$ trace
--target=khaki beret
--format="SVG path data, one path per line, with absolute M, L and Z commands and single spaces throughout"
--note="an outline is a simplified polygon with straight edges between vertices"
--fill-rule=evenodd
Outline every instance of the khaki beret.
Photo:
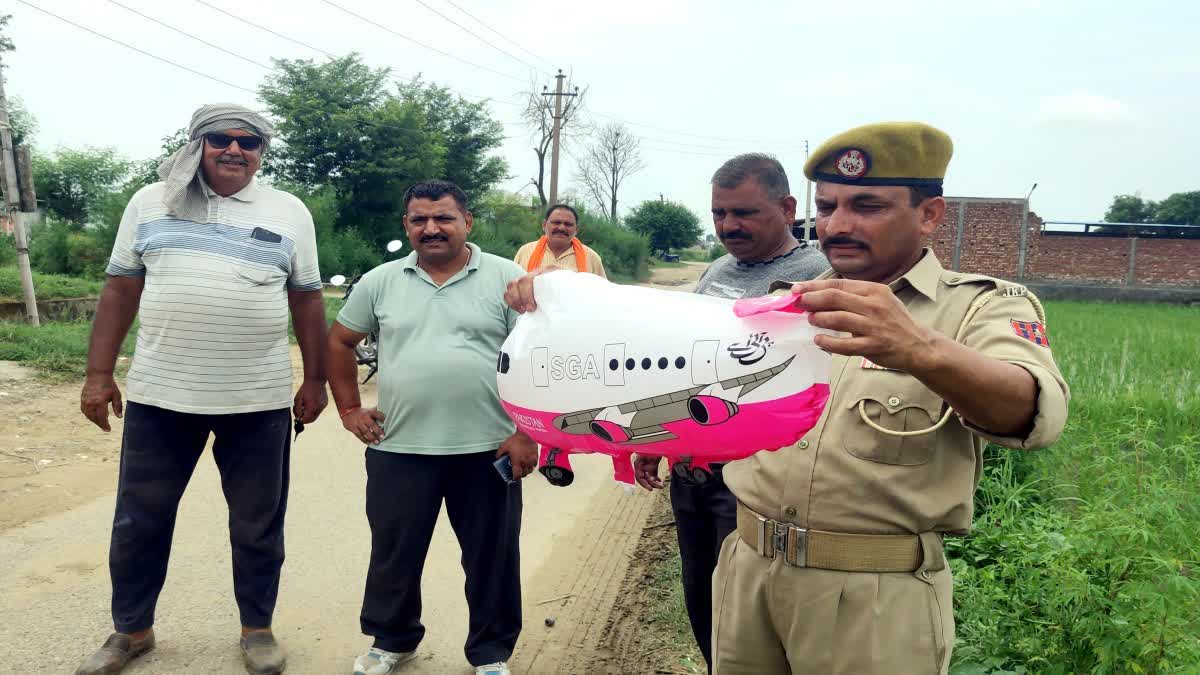
M 804 166 L 804 175 L 811 180 L 844 184 L 914 186 L 941 186 L 953 151 L 952 141 L 946 133 L 926 124 L 915 122 L 889 122 L 862 126 L 841 133 L 828 140 L 816 149 Z

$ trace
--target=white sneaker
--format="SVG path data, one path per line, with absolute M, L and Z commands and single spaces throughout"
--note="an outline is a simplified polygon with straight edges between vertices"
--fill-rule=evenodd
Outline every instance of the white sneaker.
M 477 667 L 475 671 L 477 675 L 510 675 L 510 671 L 504 661 Z
M 386 651 L 372 647 L 368 652 L 357 657 L 354 666 L 354 675 L 390 675 L 396 672 L 402 665 L 415 658 L 415 651 L 396 653 Z

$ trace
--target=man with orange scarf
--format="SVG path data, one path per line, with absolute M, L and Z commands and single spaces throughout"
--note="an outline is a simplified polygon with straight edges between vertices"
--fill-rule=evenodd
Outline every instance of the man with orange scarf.
M 580 272 L 589 272 L 607 279 L 601 257 L 593 250 L 578 240 L 578 215 L 572 207 L 564 204 L 555 204 L 547 210 L 543 223 L 544 235 L 537 241 L 528 243 L 521 247 L 514 258 L 515 262 L 530 272 L 549 267 Z

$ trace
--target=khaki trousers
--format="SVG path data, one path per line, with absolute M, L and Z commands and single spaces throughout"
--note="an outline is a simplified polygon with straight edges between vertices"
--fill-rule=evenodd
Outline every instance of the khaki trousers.
M 735 532 L 724 541 L 713 580 L 713 673 L 726 675 L 791 673 L 795 675 L 870 675 L 947 674 L 954 637 L 951 573 L 940 556 L 924 556 L 927 561 L 916 572 L 886 573 L 845 572 L 787 566 L 781 557 L 774 560 L 762 557 Z

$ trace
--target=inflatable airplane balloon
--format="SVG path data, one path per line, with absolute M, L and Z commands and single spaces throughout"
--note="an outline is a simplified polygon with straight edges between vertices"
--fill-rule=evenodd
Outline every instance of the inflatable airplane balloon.
M 698 483 L 707 480 L 709 463 L 741 459 L 763 449 L 775 449 L 795 443 L 816 423 L 828 397 L 830 356 L 816 347 L 812 338 L 818 332 L 788 298 L 769 297 L 735 302 L 696 294 L 613 284 L 595 275 L 557 271 L 535 277 L 534 288 L 537 309 L 520 317 L 498 357 L 498 386 L 502 404 L 517 426 L 541 445 L 540 470 L 555 485 L 568 485 L 574 478 L 567 456 L 572 453 L 603 453 L 613 457 L 616 480 L 633 484 L 632 453 L 667 456 L 671 470 Z

